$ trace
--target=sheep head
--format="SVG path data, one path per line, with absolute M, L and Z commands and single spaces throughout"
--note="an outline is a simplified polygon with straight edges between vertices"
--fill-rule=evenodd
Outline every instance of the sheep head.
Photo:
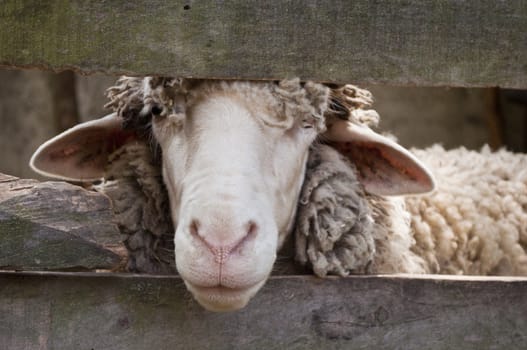
M 129 142 L 149 142 L 157 155 L 170 202 L 170 211 L 175 230 L 174 242 L 177 269 L 189 290 L 200 304 L 212 311 L 227 311 L 242 308 L 263 285 L 270 274 L 279 248 L 293 228 L 298 198 L 302 186 L 309 148 L 315 141 L 328 143 L 347 156 L 357 168 L 359 177 L 368 191 L 379 194 L 425 193 L 433 188 L 433 179 L 424 167 L 403 148 L 357 122 L 367 123 L 376 118 L 376 114 L 361 109 L 370 102 L 370 96 L 350 86 L 333 88 L 320 84 L 290 80 L 279 82 L 233 82 L 166 78 L 132 78 L 124 77 L 108 93 L 114 113 L 104 118 L 79 125 L 48 141 L 39 148 L 31 160 L 31 166 L 40 173 L 68 180 L 87 181 L 103 178 L 109 154 Z

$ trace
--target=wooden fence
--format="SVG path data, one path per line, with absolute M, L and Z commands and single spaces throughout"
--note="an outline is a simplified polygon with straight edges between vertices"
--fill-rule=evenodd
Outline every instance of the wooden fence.
M 66 183 L 32 181 L 0 175 L 0 271 L 0 348 L 13 349 L 338 349 L 527 349 L 527 278 L 489 278 L 433 276 L 368 276 L 321 280 L 310 276 L 274 276 L 243 311 L 219 315 L 202 310 L 191 298 L 178 277 L 123 274 L 107 272 L 120 267 L 126 254 L 113 221 L 108 200 L 103 196 Z M 69 1 L 5 0 L 0 2 L 0 66 L 75 71 L 226 78 L 275 79 L 294 76 L 321 81 L 408 85 L 527 88 L 527 2 L 521 0 L 499 1 L 434 1 L 400 0 L 377 2 L 363 0 L 266 2 L 262 1 Z
M 385 83 L 395 85 L 497 86 L 527 89 L 527 49 L 526 30 L 527 3 L 523 0 L 497 1 L 493 0 L 469 1 L 445 0 L 430 1 L 408 0 L 379 1 L 313 0 L 280 2 L 255 0 L 241 1 L 133 1 L 3 0 L 0 9 L 0 64 L 17 67 L 58 69 L 71 68 L 85 72 L 102 71 L 109 73 L 155 74 L 173 76 L 261 79 L 278 79 L 297 76 L 318 81 L 369 83 Z

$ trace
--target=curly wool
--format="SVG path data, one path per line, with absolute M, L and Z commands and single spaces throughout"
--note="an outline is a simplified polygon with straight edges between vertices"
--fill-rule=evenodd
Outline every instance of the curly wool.
M 128 144 L 120 148 L 111 155 L 106 170 L 105 180 L 100 184 L 96 185 L 95 189 L 105 194 L 111 199 L 116 223 L 122 235 L 122 239 L 128 251 L 128 259 L 126 269 L 129 271 L 162 274 L 171 274 L 176 272 L 173 240 L 174 228 L 170 215 L 168 195 L 161 176 L 161 168 L 155 161 L 150 147 L 145 142 L 137 142 Z
M 323 84 L 311 82 L 302 83 L 298 78 L 272 82 L 206 80 L 163 77 L 130 77 L 124 76 L 118 79 L 117 84 L 106 91 L 110 101 L 104 106 L 115 111 L 123 120 L 123 128 L 137 130 L 142 136 L 149 137 L 151 130 L 151 109 L 155 106 L 161 109 L 160 116 L 168 116 L 173 113 L 183 113 L 195 103 L 213 92 L 225 92 L 238 94 L 251 103 L 252 109 L 267 111 L 272 115 L 284 117 L 280 126 L 288 128 L 298 121 L 311 124 L 320 133 L 325 131 L 327 120 L 334 118 L 344 119 L 374 127 L 379 123 L 379 115 L 375 110 L 369 109 L 373 101 L 372 94 L 351 84 L 331 87 Z
M 316 145 L 310 150 L 305 179 L 298 207 L 295 235 L 297 260 L 302 264 L 310 265 L 317 276 L 321 277 L 331 274 L 344 275 L 362 273 L 426 273 L 425 261 L 410 250 L 415 242 L 410 231 L 410 217 L 404 206 L 403 198 L 387 198 L 365 193 L 363 187 L 359 182 L 356 170 L 351 162 L 330 146 Z
M 438 189 L 433 194 L 422 197 L 407 197 L 406 206 L 412 217 L 411 225 L 416 242 L 412 250 L 427 262 L 428 268 L 426 272 L 433 273 L 487 275 L 527 275 L 527 154 L 515 154 L 502 150 L 493 153 L 488 147 L 484 147 L 480 152 L 470 151 L 464 148 L 446 151 L 441 146 L 435 146 L 425 150 L 414 150 L 415 154 L 422 160 L 427 163 L 436 176 Z
M 373 238 L 373 223 L 372 214 L 362 187 L 356 178 L 354 169 L 347 159 L 330 147 L 325 145 L 318 145 L 311 148 L 306 168 L 306 174 L 299 200 L 295 231 L 296 251 L 296 259 L 302 264 L 310 264 L 317 275 L 324 276 L 329 273 L 344 275 L 364 272 L 373 259 L 375 248 Z

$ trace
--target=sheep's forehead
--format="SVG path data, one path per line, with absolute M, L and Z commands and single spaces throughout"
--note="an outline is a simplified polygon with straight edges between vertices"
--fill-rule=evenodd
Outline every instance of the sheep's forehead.
M 329 96 L 329 90 L 325 85 L 312 83 L 301 84 L 297 79 L 284 81 L 279 83 L 265 82 L 233 81 L 190 81 L 182 79 L 175 79 L 156 85 L 147 79 L 143 86 L 145 104 L 152 103 L 160 103 L 170 107 L 182 102 L 184 106 L 180 109 L 189 110 L 197 104 L 213 96 L 222 96 L 234 99 L 258 117 L 262 117 L 267 124 L 274 127 L 289 128 L 298 123 L 299 121 L 309 123 L 319 132 L 325 130 L 324 113 L 327 108 Z

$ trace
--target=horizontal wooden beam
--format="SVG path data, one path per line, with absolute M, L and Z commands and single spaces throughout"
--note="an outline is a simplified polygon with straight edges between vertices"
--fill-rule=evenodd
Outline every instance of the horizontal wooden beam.
M 527 2 L 523 0 L 497 1 L 493 0 L 471 1 L 444 0 L 436 1 L 405 0 L 383 1 L 314 0 L 281 2 L 252 0 L 246 1 L 127 1 L 5 0 L 0 7 L 0 65 L 28 68 L 33 67 L 57 70 L 74 69 L 86 72 L 102 71 L 110 74 L 163 75 L 173 76 L 258 79 L 279 79 L 298 76 L 305 80 L 431 86 L 498 86 L 510 88 L 527 88 Z
M 194 302 L 178 277 L 81 274 L 0 273 L 0 342 L 5 349 L 219 349 L 466 349 L 527 349 L 527 279 L 492 280 L 460 280 L 396 277 L 355 277 L 339 279 L 319 279 L 312 277 L 273 277 L 244 310 L 226 314 L 217 314 L 206 311 Z
M 114 223 L 109 199 L 105 196 L 64 182 L 41 182 L 13 177 L 0 174 L 0 269 L 23 270 L 80 270 L 115 269 L 122 265 L 126 257 L 126 250 L 121 240 L 119 231 Z

